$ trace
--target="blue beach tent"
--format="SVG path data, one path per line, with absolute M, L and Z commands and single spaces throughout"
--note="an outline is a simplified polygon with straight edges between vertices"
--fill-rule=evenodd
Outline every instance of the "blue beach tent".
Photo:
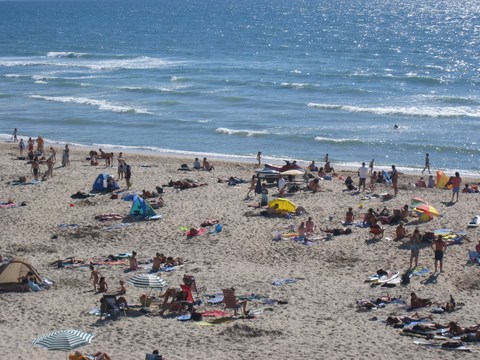
M 111 175 L 107 174 L 99 174 L 92 186 L 92 191 L 96 192 L 111 191 L 119 189 L 119 187 L 114 180 L 114 179 Z M 109 182 L 110 179 L 110 184 Z
M 151 205 L 141 197 L 137 196 L 134 196 L 132 205 L 130 211 L 130 216 L 144 218 L 152 218 L 157 216 L 157 215 Z

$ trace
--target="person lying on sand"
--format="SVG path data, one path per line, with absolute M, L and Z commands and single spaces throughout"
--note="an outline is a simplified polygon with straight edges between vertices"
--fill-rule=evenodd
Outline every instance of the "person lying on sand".
M 125 217 L 117 213 L 106 213 L 108 214 L 104 214 L 95 216 L 95 219 L 101 221 L 121 220 L 123 220 Z
M 414 309 L 433 305 L 431 299 L 424 299 L 420 298 L 413 292 L 411 292 L 411 308 Z
M 462 327 L 456 322 L 453 321 L 448 324 L 449 331 L 455 336 L 464 335 L 470 333 L 474 333 L 480 330 L 480 325 L 476 325 L 468 327 Z
M 340 229 L 338 228 L 330 229 L 326 228 L 324 229 L 320 228 L 320 230 L 326 233 L 331 233 L 335 236 L 342 235 L 347 235 L 352 233 L 352 230 L 349 228 L 344 228 Z
M 402 316 L 389 316 L 386 320 L 387 324 L 392 325 L 401 323 L 402 324 L 410 324 L 411 322 L 415 322 L 425 320 L 433 320 L 433 319 L 432 315 L 427 315 L 429 316 L 421 317 L 417 312 L 410 316 L 406 316 L 408 315 Z
M 187 189 L 194 188 L 202 186 L 206 186 L 209 184 L 203 183 L 199 183 L 187 180 L 172 181 L 172 179 L 169 183 L 169 186 L 172 187 L 182 190 Z

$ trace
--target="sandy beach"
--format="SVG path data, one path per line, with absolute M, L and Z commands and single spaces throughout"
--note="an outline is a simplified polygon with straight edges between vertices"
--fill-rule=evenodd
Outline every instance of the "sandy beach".
M 478 193 L 461 194 L 458 202 L 451 204 L 450 190 L 410 188 L 407 183 L 414 183 L 421 175 L 400 175 L 400 195 L 387 201 L 372 194 L 394 193 L 391 188 L 381 185 L 372 193 L 345 193 L 343 180 L 320 181 L 322 192 L 300 191 L 286 196 L 294 203 L 305 208 L 309 214 L 290 218 L 280 217 L 244 216 L 258 198 L 245 199 L 250 184 L 231 186 L 217 181 L 232 176 L 247 180 L 251 179 L 255 165 L 214 160 L 215 171 L 178 171 L 182 162 L 192 166 L 194 160 L 130 153 L 125 154 L 126 161 L 132 166 L 132 192 L 145 190 L 154 191 L 156 186 L 163 186 L 165 206 L 155 211 L 163 217 L 156 221 L 137 221 L 118 226 L 122 221 L 99 222 L 94 216 L 110 213 L 128 215 L 132 203 L 103 194 L 83 200 L 71 199 L 71 195 L 79 191 L 89 193 L 96 178 L 101 173 L 117 174 L 117 167 L 90 166 L 87 149 L 71 148 L 70 166 L 60 168 L 61 148 L 57 148 L 57 163 L 54 170 L 54 177 L 35 185 L 13 186 L 9 183 L 23 176 L 32 181 L 30 165 L 17 158 L 17 144 L 0 143 L 0 201 L 25 202 L 25 206 L 0 209 L 2 234 L 0 254 L 4 257 L 25 259 L 54 284 L 51 288 L 37 292 L 16 292 L 0 293 L 0 323 L 2 358 L 17 359 L 62 359 L 66 354 L 33 347 L 31 341 L 39 335 L 54 330 L 74 328 L 95 334 L 91 344 L 80 348 L 83 353 L 107 352 L 112 359 L 142 359 L 155 348 L 167 359 L 396 359 L 405 358 L 440 359 L 455 358 L 455 354 L 437 348 L 415 345 L 412 337 L 400 336 L 399 331 L 380 322 L 389 316 L 409 314 L 404 304 L 391 304 L 372 312 L 357 311 L 356 299 L 375 298 L 387 294 L 409 300 L 411 290 L 421 297 L 444 303 L 452 295 L 463 307 L 451 313 L 433 315 L 436 322 L 458 321 L 462 326 L 477 325 L 480 308 L 479 266 L 467 266 L 468 252 L 478 243 L 480 228 L 466 228 L 469 220 L 480 212 Z M 156 252 L 183 259 L 185 263 L 175 270 L 158 274 L 172 287 L 178 287 L 185 274 L 194 274 L 202 302 L 198 310 L 223 310 L 223 305 L 208 305 L 208 295 L 219 293 L 224 288 L 235 287 L 237 295 L 250 296 L 247 307 L 256 314 L 250 319 L 235 318 L 215 325 L 177 320 L 175 315 L 158 316 L 158 307 L 152 306 L 148 315 L 135 309 L 116 320 L 102 319 L 89 313 L 92 308 L 99 308 L 102 295 L 94 293 L 88 267 L 57 268 L 50 263 L 72 257 L 86 260 L 137 251 L 141 270 L 126 272 L 128 265 L 101 265 L 96 268 L 105 277 L 111 291 L 117 289 L 120 280 L 127 280 L 136 273 L 146 272 Z M 405 239 L 394 243 L 395 226 L 385 225 L 385 237 L 379 241 L 372 241 L 368 228 L 352 227 L 352 234 L 339 236 L 308 246 L 292 240 L 273 241 L 277 232 L 285 233 L 292 224 L 295 228 L 310 215 L 318 227 L 339 228 L 349 206 L 353 207 L 357 220 L 368 208 L 381 209 L 385 206 L 391 211 L 411 202 L 413 196 L 423 197 L 443 215 L 423 224 L 410 217 L 406 227 L 410 234 L 417 225 L 422 233 L 446 228 L 466 232 L 471 242 L 449 246 L 445 254 L 444 272 L 433 277 L 433 251 L 428 245 L 420 249 L 419 265 L 428 267 L 429 272 L 423 276 L 413 276 L 408 286 L 372 287 L 364 281 L 379 269 L 405 271 L 409 268 L 410 252 Z M 206 234 L 187 239 L 180 227 L 197 228 L 207 219 L 220 220 L 222 231 L 216 234 Z M 207 186 L 178 191 L 164 184 L 186 178 L 197 180 Z M 148 291 L 126 284 L 128 303 L 139 304 L 139 296 Z M 480 344 L 468 344 L 473 352 L 460 355 L 466 359 L 478 358 Z M 350 175 L 358 183 L 356 170 L 341 170 L 340 177 Z M 275 286 L 271 282 L 281 279 L 296 279 L 293 283 Z M 430 315 L 431 307 L 418 310 L 421 315 Z M 126 190 L 125 180 L 119 180 L 120 189 Z M 272 187 L 269 196 L 275 198 L 278 192 Z M 281 304 L 273 302 L 262 303 L 267 299 L 280 300 Z M 463 179 L 475 183 L 479 179 Z

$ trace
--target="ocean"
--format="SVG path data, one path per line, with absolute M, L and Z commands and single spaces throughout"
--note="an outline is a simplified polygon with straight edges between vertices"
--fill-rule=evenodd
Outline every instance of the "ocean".
M 122 0 L 20 1 L 0 1 L 0 139 L 8 140 L 16 126 L 20 137 L 39 136 L 59 145 L 66 143 L 92 148 L 139 151 L 253 161 L 257 152 L 262 151 L 265 161 L 280 163 L 284 158 L 320 162 L 327 152 L 333 165 L 356 166 L 373 158 L 377 164 L 415 171 L 422 169 L 425 153 L 429 153 L 432 168 L 479 175 L 480 135 L 480 2 L 452 0 L 343 0 L 223 0 Z

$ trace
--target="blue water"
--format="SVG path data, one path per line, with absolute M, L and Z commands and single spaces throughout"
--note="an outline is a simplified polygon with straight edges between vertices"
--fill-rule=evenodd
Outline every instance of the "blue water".
M 326 152 L 335 164 L 354 164 L 374 158 L 378 164 L 396 164 L 407 168 L 423 167 L 424 153 L 430 153 L 432 167 L 479 173 L 480 137 L 480 5 L 479 1 L 353 0 L 338 1 L 316 0 L 233 0 L 23 1 L 0 1 L 0 138 L 6 139 L 16 126 L 21 136 L 42 136 L 52 141 L 73 143 L 89 147 L 98 146 L 188 154 L 203 154 L 250 159 L 260 150 L 269 159 L 321 160 Z

